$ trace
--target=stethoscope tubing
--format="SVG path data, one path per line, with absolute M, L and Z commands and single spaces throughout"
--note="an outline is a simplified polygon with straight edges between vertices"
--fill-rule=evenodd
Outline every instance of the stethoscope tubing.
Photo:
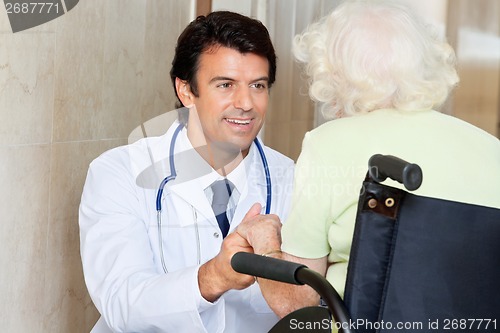
M 263 148 L 257 138 L 256 139 L 255 137 L 254 142 L 259 152 L 262 162 L 265 174 L 266 182 L 266 209 L 265 213 L 267 216 L 270 212 L 271 204 L 271 198 L 272 186 L 270 174 L 269 167 Z
M 161 201 L 163 193 L 164 188 L 169 181 L 174 180 L 177 176 L 177 172 L 175 168 L 174 155 L 174 150 L 176 141 L 179 133 L 185 125 L 181 122 L 176 129 L 172 137 L 171 143 L 169 149 L 169 163 L 171 174 L 163 179 L 159 186 L 156 199 L 156 208 L 157 212 L 161 212 L 162 208 L 161 205 Z
M 184 124 L 180 123 L 174 132 L 169 149 L 169 163 L 171 174 L 163 179 L 159 186 L 156 199 L 156 211 L 159 213 L 162 209 L 161 201 L 163 194 L 164 188 L 169 181 L 174 180 L 177 176 L 177 172 L 175 168 L 174 153 L 175 145 L 179 132 L 184 128 Z M 254 142 L 257 148 L 262 161 L 263 166 L 265 174 L 266 182 L 266 209 L 265 214 L 269 214 L 271 206 L 272 198 L 272 186 L 271 179 L 268 162 L 264 152 L 264 149 L 256 137 L 254 140 Z

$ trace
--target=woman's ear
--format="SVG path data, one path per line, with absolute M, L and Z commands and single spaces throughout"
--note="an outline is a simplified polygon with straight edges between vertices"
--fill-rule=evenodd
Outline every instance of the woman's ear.
M 193 94 L 192 94 L 189 83 L 176 77 L 175 81 L 175 85 L 177 94 L 180 100 L 185 107 L 188 108 L 192 107 L 194 104 Z

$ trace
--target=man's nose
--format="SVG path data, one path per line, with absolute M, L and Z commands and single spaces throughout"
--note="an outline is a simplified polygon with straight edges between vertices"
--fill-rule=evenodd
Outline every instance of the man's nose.
M 253 102 L 251 93 L 249 87 L 239 87 L 236 92 L 234 103 L 235 108 L 240 109 L 244 111 L 249 111 L 251 110 L 253 106 Z

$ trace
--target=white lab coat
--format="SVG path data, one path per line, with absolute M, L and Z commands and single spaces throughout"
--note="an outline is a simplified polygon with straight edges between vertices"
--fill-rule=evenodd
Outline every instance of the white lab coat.
M 212 258 L 219 252 L 222 241 L 214 214 L 206 196 L 200 186 L 200 181 L 211 171 L 199 167 L 204 161 L 196 161 L 185 130 L 180 133 L 175 146 L 175 160 L 178 178 L 165 187 L 162 206 L 162 242 L 168 274 L 163 273 L 160 256 L 155 200 L 159 183 L 169 172 L 168 161 L 170 142 L 177 122 L 163 136 L 143 139 L 131 145 L 115 148 L 103 154 L 91 163 L 83 192 L 80 210 L 81 254 L 86 284 L 93 301 L 102 316 L 92 333 L 113 332 L 266 332 L 278 321 L 263 299 L 257 284 L 241 291 L 231 290 L 213 304 L 203 299 L 199 291 L 197 277 L 199 266 Z M 235 229 L 253 203 L 260 202 L 265 212 L 266 184 L 262 162 L 254 144 L 245 161 L 247 185 L 241 194 L 231 225 L 230 233 Z M 273 185 L 271 212 L 284 219 L 289 208 L 293 179 L 293 161 L 264 146 Z

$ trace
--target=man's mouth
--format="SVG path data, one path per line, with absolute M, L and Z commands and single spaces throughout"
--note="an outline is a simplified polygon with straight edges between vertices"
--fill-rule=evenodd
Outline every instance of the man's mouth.
M 249 125 L 252 119 L 241 119 L 225 118 L 225 120 L 229 123 L 239 125 Z

